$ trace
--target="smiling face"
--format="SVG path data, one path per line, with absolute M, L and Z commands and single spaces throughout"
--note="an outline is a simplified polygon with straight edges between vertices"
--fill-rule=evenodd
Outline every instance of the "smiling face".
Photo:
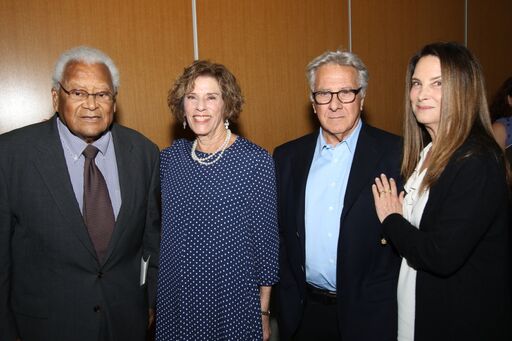
M 185 94 L 184 101 L 184 109 L 187 122 L 194 133 L 199 137 L 203 137 L 212 140 L 225 137 L 225 129 L 223 122 L 225 117 L 224 112 L 224 102 L 222 98 L 222 92 L 219 83 L 215 78 L 208 76 L 200 76 L 195 79 L 193 87 L 191 91 Z
M 58 90 L 52 88 L 52 98 L 54 110 L 58 112 L 60 118 L 72 133 L 88 143 L 90 143 L 98 139 L 104 132 L 108 130 L 112 122 L 116 105 L 115 100 L 110 102 L 98 101 L 95 96 L 90 96 L 86 99 L 81 101 L 72 99 L 62 88 Z M 114 93 L 111 75 L 107 67 L 103 64 L 87 64 L 79 62 L 71 62 L 66 66 L 61 83 L 66 90 L 84 90 L 91 94 L 105 91 Z
M 434 56 L 424 56 L 417 63 L 411 80 L 410 99 L 412 110 L 419 124 L 423 124 L 433 139 L 436 136 L 440 121 L 441 113 L 442 86 L 441 71 L 441 67 L 439 58 Z
M 328 104 L 315 104 L 313 101 L 313 108 L 318 118 L 322 128 L 324 138 L 328 144 L 335 145 L 351 134 L 359 121 L 362 108 L 364 102 L 364 98 L 360 92 L 352 103 L 344 104 L 340 102 L 337 96 L 333 96 L 332 101 Z M 358 89 L 359 87 L 357 70 L 353 67 L 349 66 L 342 66 L 335 64 L 325 64 L 316 69 L 314 91 L 325 91 L 336 92 L 343 90 Z

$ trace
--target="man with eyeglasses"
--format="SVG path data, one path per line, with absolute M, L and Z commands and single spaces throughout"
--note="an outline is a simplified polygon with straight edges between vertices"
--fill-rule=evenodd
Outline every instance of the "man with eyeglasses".
M 277 147 L 274 153 L 278 178 L 279 216 L 281 243 L 280 283 L 277 289 L 279 308 L 279 329 L 282 340 L 312 340 L 375 341 L 396 340 L 397 328 L 396 290 L 400 260 L 399 256 L 381 235 L 381 227 L 375 212 L 371 188 L 375 178 L 382 173 L 389 174 L 399 181 L 401 145 L 399 137 L 370 126 L 360 119 L 368 84 L 368 72 L 364 64 L 355 54 L 344 51 L 325 52 L 306 67 L 313 109 L 320 123 L 319 131 Z
M 160 228 L 159 183 L 159 149 L 141 134 L 113 122 L 119 81 L 119 73 L 112 59 L 100 51 L 89 47 L 79 47 L 64 52 L 56 63 L 51 93 L 56 114 L 49 120 L 0 135 L 0 341 L 40 341 L 61 340 L 86 341 L 142 341 L 146 339 L 147 329 L 152 320 L 155 302 Z

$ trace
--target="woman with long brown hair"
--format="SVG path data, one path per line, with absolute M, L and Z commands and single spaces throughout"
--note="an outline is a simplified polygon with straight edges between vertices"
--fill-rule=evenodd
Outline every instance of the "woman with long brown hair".
M 403 257 L 397 293 L 399 311 L 398 340 L 510 340 L 511 305 L 510 296 L 510 204 L 507 183 L 507 171 L 504 155 L 493 137 L 480 65 L 468 49 L 456 43 L 435 43 L 426 46 L 411 58 L 406 77 L 406 104 L 404 130 L 404 151 L 401 173 L 406 181 L 405 192 L 398 193 L 395 181 L 383 175 L 376 179 L 372 189 L 378 216 L 383 225 L 384 236 Z

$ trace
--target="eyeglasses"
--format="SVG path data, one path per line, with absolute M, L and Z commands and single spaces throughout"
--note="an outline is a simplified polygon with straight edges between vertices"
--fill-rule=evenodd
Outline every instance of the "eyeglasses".
M 337 92 L 325 91 L 317 91 L 312 93 L 313 98 L 315 103 L 321 105 L 328 104 L 332 101 L 333 95 L 336 95 L 339 101 L 344 104 L 348 104 L 354 102 L 357 95 L 361 90 L 363 88 L 361 87 L 357 89 L 343 89 Z
M 89 96 L 93 96 L 96 101 L 103 103 L 112 103 L 115 99 L 116 95 L 108 91 L 102 91 L 95 93 L 88 93 L 87 91 L 79 89 L 66 90 L 59 81 L 60 88 L 74 101 L 81 102 L 88 100 Z

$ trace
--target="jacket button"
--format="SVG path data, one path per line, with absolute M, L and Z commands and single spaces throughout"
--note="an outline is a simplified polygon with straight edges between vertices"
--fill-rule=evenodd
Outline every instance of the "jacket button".
M 103 277 L 103 273 L 101 271 L 97 273 L 97 278 L 102 278 Z
M 96 313 L 101 311 L 101 307 L 99 305 L 95 305 L 97 306 L 94 306 L 93 310 L 95 311 L 93 312 L 97 312 Z
M 298 231 L 296 233 L 297 238 L 300 238 L 300 235 Z
M 304 271 L 304 266 L 301 266 L 301 269 L 303 273 Z

